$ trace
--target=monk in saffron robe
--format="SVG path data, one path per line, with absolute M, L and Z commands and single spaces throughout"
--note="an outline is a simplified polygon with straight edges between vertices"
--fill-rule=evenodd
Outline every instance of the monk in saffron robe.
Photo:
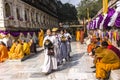
M 16 42 L 13 42 L 12 46 L 11 47 L 9 53 L 8 51 L 9 59 L 13 58 L 12 57 L 13 52 L 14 53 L 16 46 Z
M 96 46 L 96 38 L 92 38 L 91 41 L 91 42 L 87 47 L 87 51 L 90 56 L 92 54 L 90 54 L 92 51 Z
M 12 55 L 11 54 L 11 59 L 20 59 L 24 57 L 23 49 L 23 45 L 18 41 L 15 43 L 17 44 L 15 49 Z
M 7 59 L 8 59 L 8 50 L 4 43 L 2 42 L 0 42 L 0 63 L 3 62 Z
M 78 29 L 76 32 L 76 41 L 80 41 L 80 31 Z
M 89 44 L 87 50 L 88 54 L 90 55 L 91 51 L 92 53 L 92 48 L 93 50 L 96 46 L 96 44 L 92 42 L 92 43 Z
M 23 44 L 23 51 L 24 55 L 29 55 L 30 53 L 30 44 L 24 41 Z
M 40 48 L 41 47 L 43 46 L 43 42 L 44 36 L 44 32 L 41 28 L 38 36 L 39 44 Z
M 98 80 L 103 80 L 109 77 L 109 75 L 108 75 L 111 70 L 119 69 L 120 67 L 120 59 L 119 58 L 112 50 L 108 49 L 107 50 L 108 43 L 105 41 L 103 41 L 102 44 L 102 48 L 101 52 L 100 50 L 98 54 L 96 51 L 96 56 L 98 60 L 98 62 L 96 64 L 96 78 L 100 79 Z
M 80 34 L 80 41 L 82 45 L 84 41 L 84 31 L 85 30 L 81 29 Z

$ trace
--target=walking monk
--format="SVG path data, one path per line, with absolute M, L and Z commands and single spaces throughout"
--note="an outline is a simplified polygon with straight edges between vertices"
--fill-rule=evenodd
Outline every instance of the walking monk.
M 5 61 L 8 57 L 8 50 L 4 43 L 2 42 L 0 42 L 0 63 Z
M 84 29 L 81 29 L 80 34 L 80 41 L 82 45 L 84 41 Z
M 46 33 L 47 35 L 44 39 L 43 44 L 44 42 L 45 54 L 44 52 L 45 57 L 43 66 L 42 67 L 42 72 L 46 74 L 48 74 L 52 72 L 52 71 L 57 69 L 57 60 L 55 56 L 54 50 L 55 46 L 54 47 L 55 43 L 55 38 L 56 37 L 52 36 L 51 31 L 49 28 Z
M 39 44 L 40 48 L 41 47 L 43 46 L 43 42 L 44 36 L 44 32 L 41 28 L 38 36 Z

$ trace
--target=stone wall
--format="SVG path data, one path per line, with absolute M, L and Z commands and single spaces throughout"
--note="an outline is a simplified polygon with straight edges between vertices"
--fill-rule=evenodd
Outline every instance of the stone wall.
M 0 0 L 0 28 L 3 29 L 7 29 L 12 30 L 13 28 L 16 29 L 21 29 L 21 28 L 25 29 L 23 28 L 27 29 L 25 28 L 30 29 L 39 29 L 40 27 L 42 28 L 46 28 L 57 27 L 58 25 L 58 21 L 57 17 L 55 17 L 41 10 L 36 8 L 31 5 L 28 4 L 20 0 Z

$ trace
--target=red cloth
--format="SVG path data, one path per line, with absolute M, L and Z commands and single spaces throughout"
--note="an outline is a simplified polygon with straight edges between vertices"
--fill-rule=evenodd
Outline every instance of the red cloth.
M 115 52 L 118 57 L 120 58 L 120 50 L 113 46 L 114 45 L 109 45 L 108 48 L 109 49 Z

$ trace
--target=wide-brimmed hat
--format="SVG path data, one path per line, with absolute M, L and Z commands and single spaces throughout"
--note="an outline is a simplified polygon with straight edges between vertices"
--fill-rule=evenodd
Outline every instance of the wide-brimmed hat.
M 52 32 L 56 32 L 58 29 L 59 28 L 54 28 L 53 27 Z

